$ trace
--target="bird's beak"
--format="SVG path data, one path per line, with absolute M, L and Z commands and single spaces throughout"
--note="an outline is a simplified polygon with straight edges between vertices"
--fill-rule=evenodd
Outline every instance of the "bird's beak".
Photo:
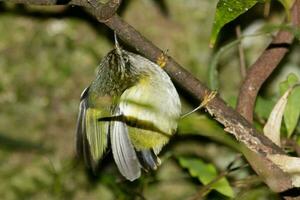
M 117 37 L 116 31 L 114 31 L 115 46 L 116 51 L 119 56 L 122 56 L 121 47 L 120 47 L 118 42 Z

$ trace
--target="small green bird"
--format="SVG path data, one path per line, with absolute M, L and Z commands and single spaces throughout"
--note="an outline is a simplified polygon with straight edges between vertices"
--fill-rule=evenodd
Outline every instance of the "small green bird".
M 88 88 L 82 92 L 77 125 L 76 142 L 77 154 L 82 157 L 88 167 L 95 171 L 106 151 L 110 147 L 116 164 L 121 174 L 127 179 L 132 181 L 140 177 L 142 167 L 145 171 L 157 169 L 160 161 L 157 155 L 175 132 L 177 128 L 177 123 L 181 113 L 181 103 L 177 92 L 168 75 L 162 70 L 160 66 L 141 56 L 121 49 L 118 43 L 115 34 L 115 48 L 106 55 L 102 60 L 98 68 L 97 75 Z

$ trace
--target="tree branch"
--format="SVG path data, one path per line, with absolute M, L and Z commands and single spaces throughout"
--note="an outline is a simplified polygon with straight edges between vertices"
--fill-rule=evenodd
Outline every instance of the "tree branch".
M 282 154 L 283 152 L 278 146 L 274 144 L 267 138 L 253 128 L 251 124 L 230 107 L 220 98 L 216 97 L 209 102 L 206 107 L 210 114 L 216 118 L 216 120 L 223 124 L 228 132 L 232 133 L 240 141 L 244 143 L 249 148 L 258 153 L 266 154 L 273 153 L 278 153 Z M 117 33 L 122 40 L 134 47 L 138 51 L 143 54 L 152 61 L 156 62 L 157 58 L 164 52 L 144 37 L 132 27 L 121 19 L 119 16 L 115 15 L 108 20 L 105 24 L 117 32 Z M 202 101 L 206 94 L 210 91 L 208 88 L 170 57 L 168 57 L 168 62 L 164 69 L 168 73 L 175 83 L 200 101 Z
M 111 0 L 104 4 L 99 2 L 98 0 L 6 0 L 6 2 L 11 3 L 21 4 L 38 5 L 74 5 L 83 7 L 88 9 L 89 12 L 96 17 L 99 22 L 103 22 L 107 20 L 114 15 L 117 10 L 121 4 L 122 0 Z
M 277 34 L 273 40 L 270 44 L 257 60 L 250 68 L 247 73 L 247 75 L 240 89 L 238 100 L 237 111 L 243 116 L 250 122 L 254 121 L 253 120 L 253 112 L 255 104 L 256 98 L 261 87 L 266 80 L 271 74 L 279 64 L 284 57 L 288 51 L 288 49 L 292 43 L 294 38 L 294 34 L 292 32 L 284 30 L 280 30 Z M 291 10 L 292 22 L 294 27 L 298 28 L 300 24 L 300 4 L 299 0 L 296 0 Z
M 95 16 L 98 21 L 104 23 L 109 27 L 114 30 L 123 41 L 129 44 L 146 57 L 155 62 L 164 52 L 153 44 L 132 27 L 124 21 L 117 15 L 112 15 L 112 13 L 116 11 L 118 4 L 113 5 L 117 7 L 108 12 L 103 10 L 107 9 L 103 4 L 98 5 L 90 0 L 21 0 L 8 0 L 8 2 L 41 5 L 77 5 L 86 8 L 89 12 Z M 283 150 L 273 143 L 266 137 L 255 129 L 250 123 L 237 112 L 226 104 L 220 97 L 217 96 L 206 104 L 206 108 L 210 114 L 219 122 L 224 125 L 226 131 L 232 134 L 241 142 L 255 154 L 266 160 L 267 154 L 284 154 Z M 199 103 L 203 100 L 210 91 L 208 88 L 176 62 L 173 58 L 167 56 L 167 63 L 164 68 L 176 84 L 184 89 L 191 95 L 199 100 Z M 284 173 L 276 166 L 271 165 L 270 170 L 271 172 L 270 177 L 274 171 L 275 175 L 279 170 L 281 177 L 285 177 L 283 184 L 273 190 L 278 192 L 286 190 L 292 187 L 289 175 Z M 100 13 L 108 13 L 103 15 Z

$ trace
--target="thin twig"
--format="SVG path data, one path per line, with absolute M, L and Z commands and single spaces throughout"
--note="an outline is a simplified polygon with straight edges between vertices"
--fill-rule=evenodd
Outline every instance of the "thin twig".
M 208 79 L 209 77 L 208 84 L 210 89 L 213 90 L 218 90 L 219 88 L 219 78 L 218 71 L 217 71 L 220 58 L 223 54 L 223 53 L 228 51 L 233 47 L 241 43 L 243 39 L 251 37 L 255 37 L 268 34 L 270 35 L 270 33 L 267 33 L 262 32 L 253 34 L 249 35 L 241 36 L 240 37 L 225 45 L 219 48 L 217 52 L 212 56 L 211 61 L 208 68 Z
M 238 47 L 239 58 L 240 68 L 241 75 L 243 79 L 246 77 L 246 65 L 244 53 L 243 47 L 241 42 L 239 42 Z M 238 39 L 241 38 L 241 30 L 240 26 L 237 26 L 236 29 L 236 34 Z
M 233 167 L 237 161 L 241 158 L 241 155 L 237 155 L 235 159 L 231 162 L 229 164 L 225 170 L 220 173 L 211 181 L 207 184 L 202 187 L 201 188 L 197 193 L 192 199 L 193 200 L 200 200 L 207 195 L 212 188 L 213 185 L 221 179 L 225 177 L 229 174 L 235 171 L 243 168 L 248 166 L 248 164 L 236 167 Z
M 192 199 L 193 200 L 200 200 L 204 198 L 209 192 L 212 188 L 213 184 L 214 184 L 220 180 L 221 179 L 228 175 L 229 173 L 228 171 L 224 171 L 222 172 L 210 182 L 202 187 L 201 188 L 197 193 Z
M 256 175 L 251 175 L 253 176 L 247 176 L 247 177 L 242 179 L 236 180 L 231 181 L 231 185 L 235 188 L 243 188 L 243 191 L 247 190 L 247 188 L 250 188 L 254 186 L 262 183 L 262 181 L 260 177 Z
M 264 5 L 264 16 L 265 18 L 268 17 L 270 12 L 271 0 L 267 0 Z

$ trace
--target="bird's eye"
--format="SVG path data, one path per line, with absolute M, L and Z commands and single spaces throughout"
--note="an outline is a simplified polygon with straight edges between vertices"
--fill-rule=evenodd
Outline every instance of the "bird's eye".
M 129 58 L 127 56 L 123 56 L 125 57 L 123 58 L 125 63 L 128 63 L 129 62 Z

